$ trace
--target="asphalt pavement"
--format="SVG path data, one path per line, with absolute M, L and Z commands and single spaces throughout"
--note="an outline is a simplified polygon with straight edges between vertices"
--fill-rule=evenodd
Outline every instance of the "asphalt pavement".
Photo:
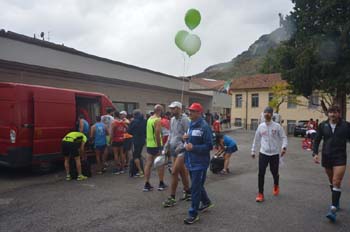
M 225 176 L 212 174 L 209 170 L 206 185 L 208 194 L 215 206 L 206 212 L 200 215 L 200 221 L 193 225 L 184 225 L 183 220 L 187 215 L 189 202 L 179 202 L 174 208 L 163 208 L 161 204 L 168 196 L 168 191 L 142 192 L 143 184 L 143 178 L 130 178 L 127 174 L 115 176 L 111 174 L 111 169 L 103 175 L 96 175 L 83 182 L 64 180 L 65 174 L 62 168 L 47 174 L 34 174 L 26 170 L 16 171 L 0 168 L 0 231 L 144 231 L 177 231 L 250 231 L 318 231 L 350 231 L 350 201 L 349 170 L 344 178 L 341 202 L 341 209 L 338 214 L 338 219 L 335 224 L 329 223 L 325 216 L 330 204 L 331 196 L 326 175 L 321 167 L 313 163 L 310 151 L 301 150 L 301 138 L 289 137 L 289 145 L 285 159 L 285 165 L 280 168 L 280 182 L 281 192 L 277 198 L 272 195 L 273 179 L 268 170 L 265 181 L 265 202 L 256 204 L 255 199 L 257 191 L 257 159 L 253 160 L 250 156 L 250 149 L 253 136 L 253 132 L 247 132 L 239 130 L 228 133 L 238 142 L 239 151 L 232 156 L 230 166 L 231 174 Z M 156 187 L 159 183 L 154 171 L 150 182 Z M 183 185 L 179 184 L 177 198 L 181 195 Z M 170 184 L 170 174 L 166 173 L 166 183 Z

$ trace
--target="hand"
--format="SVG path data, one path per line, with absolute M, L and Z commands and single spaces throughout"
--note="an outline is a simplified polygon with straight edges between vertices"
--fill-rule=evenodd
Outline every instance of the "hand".
M 252 153 L 251 155 L 252 159 L 255 159 L 255 153 Z
M 186 133 L 183 135 L 183 139 L 184 141 L 188 139 L 189 137 L 190 136 Z
M 319 164 L 320 162 L 319 156 L 316 154 L 314 154 L 313 159 L 316 164 Z
M 192 143 L 189 143 L 185 145 L 185 147 L 186 151 L 190 151 L 194 148 L 193 147 Z
M 286 149 L 284 147 L 281 151 L 281 157 L 283 157 L 286 153 Z

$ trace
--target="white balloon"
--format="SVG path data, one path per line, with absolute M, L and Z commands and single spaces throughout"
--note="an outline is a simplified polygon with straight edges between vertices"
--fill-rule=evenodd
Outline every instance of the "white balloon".
M 201 42 L 200 37 L 194 34 L 188 34 L 185 38 L 183 43 L 183 47 L 186 52 L 189 55 L 187 56 L 191 56 L 198 52 L 201 46 Z

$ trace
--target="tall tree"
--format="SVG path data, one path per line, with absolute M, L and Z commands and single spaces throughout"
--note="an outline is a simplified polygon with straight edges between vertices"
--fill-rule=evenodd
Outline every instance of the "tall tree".
M 316 90 L 327 93 L 331 95 L 334 103 L 340 105 L 343 117 L 346 115 L 346 94 L 350 94 L 350 0 L 291 0 L 295 5 L 290 15 L 286 17 L 289 26 L 294 24 L 293 33 L 291 39 L 280 46 L 265 62 L 264 66 L 265 68 L 264 72 L 273 71 L 281 71 L 282 77 L 292 86 L 293 93 L 309 97 L 315 89 Z M 321 105 L 325 106 L 325 102 L 321 102 Z

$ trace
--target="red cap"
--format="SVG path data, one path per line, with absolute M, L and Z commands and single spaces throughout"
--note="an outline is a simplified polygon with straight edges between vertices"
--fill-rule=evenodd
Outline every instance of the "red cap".
M 203 112 L 203 109 L 200 103 L 192 103 L 192 104 L 188 109 L 193 111 L 202 112 Z

